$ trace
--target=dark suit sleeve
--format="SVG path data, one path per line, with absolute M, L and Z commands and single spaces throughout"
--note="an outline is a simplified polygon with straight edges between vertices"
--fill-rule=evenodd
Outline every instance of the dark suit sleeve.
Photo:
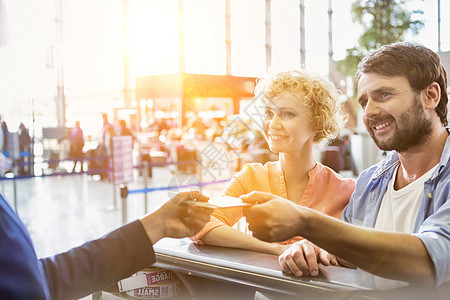
M 31 239 L 25 227 L 18 217 L 11 208 L 0 193 L 0 299 L 17 300 L 27 299 L 40 300 L 48 299 L 48 292 L 45 285 Z
M 43 266 L 52 299 L 77 299 L 106 288 L 142 269 L 149 266 L 155 262 L 155 255 L 152 247 L 152 243 L 146 234 L 142 225 L 139 221 L 135 221 L 116 230 L 99 239 L 86 243 L 79 247 L 72 249 L 67 252 L 52 257 L 44 258 L 40 260 Z

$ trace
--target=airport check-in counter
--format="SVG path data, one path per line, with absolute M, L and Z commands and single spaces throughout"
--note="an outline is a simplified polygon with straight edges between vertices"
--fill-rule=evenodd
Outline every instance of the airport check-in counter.
M 189 239 L 171 239 L 165 238 L 154 245 L 157 259 L 155 266 L 173 271 L 183 283 L 192 299 L 204 300 L 235 299 L 306 299 L 362 299 L 423 299 L 429 296 L 435 299 L 448 296 L 449 288 L 420 288 L 412 287 L 407 283 L 378 277 L 362 270 L 320 265 L 320 275 L 316 277 L 305 277 L 299 278 L 282 272 L 277 256 L 230 248 L 196 245 Z
M 117 288 L 112 287 L 107 291 L 93 294 L 92 300 L 153 299 L 198 300 L 237 300 L 246 299 L 255 300 L 330 299 L 393 299 L 397 300 L 434 299 L 450 299 L 450 284 L 446 284 L 438 288 L 413 286 L 405 282 L 381 278 L 359 269 L 319 265 L 320 273 L 318 277 L 297 277 L 282 272 L 277 256 L 237 249 L 194 244 L 189 238 L 177 239 L 164 238 L 154 245 L 157 262 L 151 267 L 165 273 L 170 272 L 176 275 L 178 284 L 173 286 L 176 293 L 172 296 L 159 297 L 164 292 L 155 286 L 160 293 L 143 295 L 139 291 L 140 297 L 132 297 L 124 293 L 117 292 Z

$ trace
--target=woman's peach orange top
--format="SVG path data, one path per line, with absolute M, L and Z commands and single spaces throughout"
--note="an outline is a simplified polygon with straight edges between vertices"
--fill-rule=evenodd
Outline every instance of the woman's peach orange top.
M 308 172 L 309 180 L 301 200 L 298 204 L 304 206 L 311 208 L 328 215 L 336 218 L 340 218 L 342 211 L 347 204 L 355 188 L 356 181 L 352 179 L 345 179 L 340 175 L 331 169 L 317 162 L 315 167 Z M 253 191 L 259 191 L 271 193 L 284 198 L 287 198 L 286 186 L 283 171 L 278 162 L 268 162 L 264 165 L 257 163 L 252 163 L 244 165 L 243 169 L 232 178 L 225 189 L 223 195 L 235 197 L 246 194 Z M 197 243 L 202 244 L 201 238 L 211 230 L 219 226 L 226 225 L 233 226 L 243 215 L 241 208 L 228 208 L 214 211 L 209 222 L 206 225 L 193 239 Z M 290 244 L 302 238 L 298 237 L 282 243 L 285 244 Z

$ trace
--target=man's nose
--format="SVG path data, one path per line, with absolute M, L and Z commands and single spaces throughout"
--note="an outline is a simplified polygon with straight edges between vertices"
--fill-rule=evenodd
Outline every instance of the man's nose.
M 364 113 L 365 117 L 370 117 L 379 113 L 380 110 L 379 107 L 378 103 L 371 98 L 369 98 L 364 109 Z

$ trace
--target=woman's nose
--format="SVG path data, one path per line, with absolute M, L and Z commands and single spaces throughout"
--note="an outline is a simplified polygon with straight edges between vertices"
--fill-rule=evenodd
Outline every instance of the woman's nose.
M 269 128 L 275 129 L 278 128 L 282 127 L 281 126 L 281 122 L 279 121 L 281 121 L 279 117 L 275 115 L 270 121 L 269 124 Z

